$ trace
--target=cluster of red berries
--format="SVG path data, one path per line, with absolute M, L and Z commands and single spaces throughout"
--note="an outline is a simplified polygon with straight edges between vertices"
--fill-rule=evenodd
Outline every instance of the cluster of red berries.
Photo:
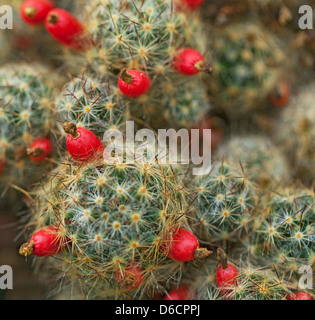
M 197 74 L 202 71 L 209 73 L 212 73 L 212 66 L 206 62 L 202 54 L 196 50 L 191 48 L 180 48 L 176 53 L 173 62 L 173 66 L 176 71 L 184 75 L 188 76 L 192 76 Z M 138 97 L 148 92 L 151 85 L 151 81 L 149 77 L 145 72 L 138 70 L 123 70 L 118 81 L 118 86 L 122 93 L 126 96 L 132 98 Z
M 84 29 L 83 24 L 67 11 L 59 8 L 55 8 L 54 2 L 50 0 L 27 0 L 22 3 L 20 10 L 20 16 L 25 23 L 32 25 L 40 25 L 44 24 L 48 32 L 54 39 L 62 44 L 75 50 L 82 50 L 87 43 L 84 38 Z
M 76 50 L 83 50 L 87 47 L 83 44 L 87 43 L 83 25 L 73 16 L 67 11 L 63 9 L 54 8 L 54 3 L 50 0 L 25 0 L 21 7 L 21 16 L 24 21 L 29 24 L 45 24 L 47 30 L 52 36 L 56 40 L 66 46 Z M 81 161 L 86 161 L 96 154 L 100 154 L 99 151 L 103 151 L 101 142 L 90 130 L 82 128 L 76 128 L 74 124 L 67 123 L 65 126 L 65 132 L 69 134 L 67 138 L 67 145 L 69 153 L 74 160 Z M 211 65 L 207 63 L 201 53 L 191 48 L 182 48 L 176 51 L 173 61 L 173 67 L 177 72 L 187 76 L 192 76 L 202 71 L 211 73 L 212 69 Z M 135 98 L 147 93 L 151 86 L 151 81 L 149 75 L 140 70 L 123 70 L 118 80 L 118 86 L 123 95 L 130 98 Z M 185 7 L 190 10 L 196 10 L 203 2 L 203 0 L 182 0 L 177 2 L 182 4 L 181 8 Z M 39 160 L 44 158 L 45 152 L 40 155 Z
M 33 254 L 40 257 L 54 256 L 66 248 L 71 241 L 61 233 L 57 226 L 50 226 L 34 233 L 28 243 L 23 244 L 20 248 L 20 254 L 26 256 Z M 199 242 L 195 235 L 186 229 L 179 228 L 174 234 L 167 251 L 163 250 L 170 259 L 181 262 L 190 261 L 196 258 L 199 247 Z M 240 273 L 234 265 L 227 263 L 227 259 L 223 250 L 219 248 L 217 254 L 221 262 L 216 271 L 216 283 L 222 297 L 226 298 L 231 296 L 237 284 L 236 280 Z M 131 262 L 123 269 L 115 272 L 115 279 L 118 285 L 126 290 L 133 290 L 138 288 L 142 283 L 145 277 L 144 270 L 135 262 Z M 164 300 L 190 300 L 193 296 L 193 291 L 188 286 L 184 285 L 170 291 L 164 298 Z M 287 296 L 287 300 L 312 300 L 311 296 L 305 293 L 298 292 Z M 207 251 L 206 256 L 213 252 Z
M 54 3 L 50 0 L 26 0 L 22 5 L 20 11 L 21 16 L 24 21 L 29 24 L 36 25 L 44 23 L 47 30 L 54 39 L 62 44 L 75 50 L 84 50 L 90 46 L 91 42 L 85 32 L 83 24 L 67 11 L 63 9 L 54 8 Z M 196 50 L 189 48 L 181 48 L 176 54 L 174 60 L 174 67 L 176 71 L 185 75 L 191 76 L 203 71 L 210 73 L 212 72 L 212 68 L 205 60 L 201 53 Z M 144 94 L 150 89 L 151 83 L 149 76 L 145 72 L 138 70 L 124 70 L 119 78 L 118 85 L 121 91 L 125 96 L 133 98 L 138 97 Z M 194 10 L 202 4 L 203 0 L 193 1 L 186 0 L 180 1 L 184 7 Z

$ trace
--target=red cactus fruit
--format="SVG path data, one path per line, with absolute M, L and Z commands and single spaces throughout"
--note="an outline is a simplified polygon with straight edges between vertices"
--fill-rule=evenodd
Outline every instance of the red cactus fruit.
M 167 256 L 171 259 L 176 261 L 183 262 L 190 261 L 196 258 L 201 259 L 206 257 L 212 253 L 206 249 L 199 247 L 199 242 L 197 238 L 194 234 L 189 231 L 185 229 L 180 228 L 174 233 L 169 247 L 167 250 Z
M 227 258 L 225 253 L 220 247 L 217 252 L 218 256 L 222 263 L 217 269 L 216 274 L 216 281 L 217 285 L 220 290 L 220 293 L 223 297 L 229 295 L 233 292 L 236 285 L 236 279 L 239 274 L 237 269 L 232 265 L 227 263 Z
M 177 0 L 176 3 L 177 8 L 182 10 L 193 11 L 198 9 L 203 4 L 204 0 Z
M 19 253 L 24 256 L 29 256 L 27 255 L 33 254 L 40 257 L 45 257 L 55 255 L 60 252 L 65 248 L 67 241 L 60 231 L 57 226 L 51 226 L 46 228 L 39 230 L 33 234 L 28 243 L 24 243 L 20 248 Z
M 143 270 L 137 265 L 133 263 L 132 263 L 128 265 L 121 271 L 119 271 L 115 272 L 115 278 L 118 284 L 123 288 L 127 290 L 133 290 L 139 287 L 141 284 L 144 278 Z
M 313 298 L 309 295 L 305 293 L 301 292 L 298 292 L 287 296 L 286 300 L 313 300 Z
M 118 86 L 121 91 L 125 96 L 133 98 L 138 97 L 144 94 L 149 90 L 151 85 L 151 81 L 148 75 L 144 72 L 137 70 L 123 70 L 119 78 L 118 82 Z
M 70 154 L 74 160 L 81 161 L 86 161 L 96 156 L 101 156 L 104 149 L 101 141 L 97 138 L 95 134 L 89 130 L 81 127 L 77 128 L 75 124 L 70 122 L 66 122 L 63 127 L 65 132 L 69 134 L 68 135 L 66 141 L 67 147 Z
M 55 5 L 52 1 L 48 0 L 27 0 L 22 3 L 22 4 L 20 8 L 20 15 L 23 21 L 28 24 L 35 25 L 36 25 L 44 23 L 46 17 L 49 11 L 53 9 Z
M 276 87 L 274 91 L 270 94 L 270 100 L 273 105 L 277 107 L 284 107 L 288 103 L 290 96 L 290 89 L 289 85 L 285 82 L 280 82 Z
M 52 145 L 50 139 L 48 138 L 38 138 L 31 144 L 27 151 L 27 153 L 32 162 L 39 163 L 40 163 L 46 160 L 47 156 L 51 153 L 52 149 Z
M 5 160 L 0 158 L 0 176 L 2 174 L 5 168 Z
M 57 8 L 50 11 L 47 15 L 45 23 L 45 26 L 47 30 L 54 39 L 60 43 L 75 50 L 83 50 L 87 45 L 83 24 L 78 20 L 66 10 Z
M 188 287 L 186 286 L 182 286 L 180 287 L 172 290 L 165 296 L 163 300 L 189 300 L 189 296 L 190 296 Z
M 196 50 L 191 48 L 182 48 L 177 50 L 174 57 L 173 62 L 174 69 L 178 72 L 184 75 L 188 76 L 192 76 L 197 74 L 202 71 L 210 74 L 214 71 L 210 64 L 206 62 L 202 54 Z

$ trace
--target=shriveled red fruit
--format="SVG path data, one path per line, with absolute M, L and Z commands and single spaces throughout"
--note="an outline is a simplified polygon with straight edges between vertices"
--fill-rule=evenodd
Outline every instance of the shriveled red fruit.
M 98 139 L 94 133 L 89 130 L 81 127 L 77 128 L 75 124 L 70 122 L 66 122 L 63 127 L 65 132 L 69 134 L 68 135 L 66 141 L 67 147 L 70 154 L 74 160 L 81 161 L 86 161 L 93 158 L 97 156 L 101 156 L 104 149 L 102 142 Z
M 22 3 L 22 4 L 20 8 L 20 15 L 22 19 L 25 23 L 35 25 L 39 24 L 43 24 L 47 15 L 49 11 L 53 9 L 55 5 L 54 5 L 53 1 L 47 0 L 27 0 Z
M 75 50 L 83 50 L 86 46 L 86 40 L 84 36 L 84 28 L 81 22 L 72 15 L 67 11 L 63 9 L 56 8 L 50 11 L 47 15 L 45 23 L 45 26 L 50 35 L 57 41 L 62 44 Z
M 189 300 L 189 290 L 187 286 L 182 286 L 176 289 L 171 290 L 164 298 L 164 300 Z
M 46 228 L 39 230 L 33 234 L 28 243 L 25 243 L 20 247 L 19 252 L 21 255 L 26 256 L 33 254 L 40 257 L 45 257 L 54 255 L 62 251 L 65 247 L 67 242 L 65 238 L 60 231 L 56 226 L 51 226 Z
M 203 4 L 204 0 L 177 0 L 176 3 L 177 8 L 183 10 L 187 9 L 185 10 L 193 11 L 197 9 Z
M 46 160 L 47 156 L 51 153 L 52 149 L 52 145 L 50 139 L 48 138 L 38 138 L 30 145 L 27 151 L 28 157 L 29 155 L 30 160 L 36 163 L 40 163 Z
M 176 261 L 183 262 L 190 261 L 196 258 L 199 259 L 204 258 L 211 254 L 212 252 L 200 247 L 199 242 L 196 236 L 191 232 L 183 228 L 179 228 L 173 235 L 171 242 L 167 250 L 167 256 L 171 259 Z
M 273 105 L 277 107 L 283 107 L 288 103 L 290 96 L 290 89 L 289 85 L 285 82 L 280 82 L 276 87 L 274 90 L 270 95 L 270 100 Z
M 197 74 L 200 72 L 205 72 L 209 74 L 213 73 L 213 69 L 210 64 L 206 62 L 202 54 L 198 51 L 194 49 L 190 48 L 181 48 L 176 51 L 173 61 L 173 65 L 175 70 L 180 73 L 187 76 L 192 76 Z
M 125 96 L 133 98 L 138 97 L 144 94 L 149 90 L 151 85 L 151 81 L 149 77 L 145 72 L 138 70 L 123 70 L 119 78 L 118 82 L 118 86 L 120 90 Z
M 121 271 L 119 271 L 115 272 L 115 278 L 117 282 L 120 286 L 121 287 L 127 290 L 133 290 L 139 287 L 141 284 L 144 278 L 143 270 L 137 265 L 135 264 L 129 264 Z
M 305 293 L 301 292 L 298 292 L 287 296 L 286 300 L 313 300 L 313 298 L 309 295 Z

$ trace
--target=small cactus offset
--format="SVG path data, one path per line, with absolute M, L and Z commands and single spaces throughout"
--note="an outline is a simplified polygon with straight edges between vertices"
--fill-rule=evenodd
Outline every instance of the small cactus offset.
M 308 259 L 314 249 L 314 235 L 315 227 L 314 223 L 315 213 L 315 199 L 313 191 L 307 189 L 302 191 L 288 190 L 284 190 L 283 193 L 279 190 L 279 194 L 272 195 L 265 210 L 265 215 L 261 215 L 262 221 L 255 234 L 256 242 L 260 246 L 263 251 L 279 254 L 284 253 L 287 257 Z
M 112 84 L 112 81 L 101 80 L 95 77 L 91 77 L 83 74 L 81 77 L 75 77 L 69 82 L 65 84 L 61 92 L 55 102 L 55 106 L 60 122 L 63 123 L 67 121 L 74 122 L 78 127 L 82 127 L 93 130 L 93 132 L 101 135 L 107 130 L 121 129 L 122 124 L 126 121 L 127 105 L 122 101 L 120 92 L 117 87 Z
M 237 136 L 235 135 L 219 147 L 215 156 L 219 159 L 236 163 L 241 163 L 249 179 L 255 181 L 261 188 L 265 187 L 270 189 L 271 188 L 277 187 L 278 184 L 286 182 L 289 183 L 292 179 L 288 162 L 280 150 L 267 138 L 261 135 L 257 135 Z
M 100 67 L 105 66 L 111 66 L 111 70 L 104 70 L 111 73 L 115 70 L 130 69 L 139 69 L 148 72 L 151 78 L 162 75 L 162 78 L 173 72 L 172 63 L 172 58 L 176 51 L 185 45 L 193 48 L 199 51 L 205 51 L 205 42 L 203 37 L 201 24 L 198 18 L 194 13 L 177 10 L 173 1 L 164 0 L 142 1 L 97 1 L 92 1 L 86 6 L 86 10 L 88 17 L 88 28 L 96 44 L 96 48 L 92 49 L 91 55 L 96 51 L 94 58 Z
M 212 28 L 215 36 L 212 39 L 212 46 L 215 53 L 215 61 L 214 65 L 216 81 L 209 81 L 210 93 L 218 98 L 222 107 L 230 117 L 250 116 L 259 110 L 267 108 L 266 99 L 275 88 L 279 81 L 289 79 L 284 78 L 282 66 L 286 65 L 285 55 L 278 40 L 271 33 L 258 23 L 250 22 L 239 24 L 234 24 L 219 28 Z
M 48 75 L 53 71 L 40 65 L 14 64 L 6 64 L 0 70 L 0 93 L 1 97 L 0 116 L 0 156 L 3 167 L 0 179 L 4 186 L 1 186 L 1 193 L 8 189 L 11 184 L 21 187 L 35 183 L 41 174 L 45 173 L 49 164 L 49 159 L 53 151 L 54 136 L 52 132 L 54 125 L 54 110 L 52 101 L 54 96 L 54 91 L 51 87 L 52 83 L 51 78 L 48 82 Z M 37 171 L 37 176 L 34 176 L 33 170 Z
M 315 111 L 314 106 L 314 91 L 313 93 L 314 84 L 312 83 L 302 90 L 298 94 L 283 111 L 279 120 L 279 125 L 275 128 L 274 137 L 275 141 L 283 151 L 286 156 L 294 168 L 294 174 L 296 178 L 310 185 L 314 179 L 313 174 L 313 170 L 315 158 L 314 150 L 315 146 L 315 142 L 314 115 Z
M 257 192 L 255 184 L 246 177 L 241 166 L 233 163 L 217 162 L 213 167 L 209 175 L 203 176 L 197 176 L 193 178 L 191 187 L 197 199 L 194 201 L 193 216 L 191 220 L 192 228 L 200 231 L 200 237 L 207 239 L 211 239 L 211 243 L 237 241 L 248 232 L 248 228 L 252 221 L 257 200 Z

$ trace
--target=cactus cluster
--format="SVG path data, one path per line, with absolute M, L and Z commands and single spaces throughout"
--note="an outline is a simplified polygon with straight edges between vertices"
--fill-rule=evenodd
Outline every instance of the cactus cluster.
M 278 300 L 315 299 L 314 291 L 299 287 L 300 267 L 315 268 L 314 124 L 313 83 L 300 84 L 291 92 L 284 82 L 293 86 L 301 79 L 312 78 L 312 70 L 306 70 L 301 78 L 296 62 L 301 61 L 304 50 L 297 50 L 291 56 L 287 50 L 293 28 L 283 15 L 301 1 L 289 0 L 284 9 L 282 2 L 244 1 L 243 3 L 193 0 L 127 0 L 55 1 L 36 26 L 22 18 L 38 18 L 36 10 L 18 11 L 27 0 L 11 2 L 15 12 L 16 30 L 0 34 L 0 177 L 1 207 L 12 206 L 11 187 L 28 197 L 19 213 L 23 223 L 18 252 L 23 263 L 32 262 L 43 278 L 51 299 L 115 299 Z M 186 129 L 192 137 L 192 129 L 212 129 L 212 166 L 206 174 L 196 176 L 191 163 L 177 164 L 169 163 L 171 149 L 166 146 L 165 157 L 161 162 L 161 149 L 150 145 L 150 137 L 141 132 L 143 141 L 135 140 L 129 144 L 130 132 L 126 130 L 127 121 L 134 121 L 134 129 L 153 129 L 154 138 L 158 136 L 158 129 Z M 199 143 L 205 145 L 204 154 L 210 149 L 209 137 L 202 131 Z M 24 50 L 23 34 L 32 39 L 29 50 Z M 272 25 L 278 32 L 271 32 L 267 25 L 275 16 L 278 20 Z M 243 17 L 257 13 L 255 21 Z M 33 0 L 46 6 L 48 0 Z M 190 149 L 195 141 L 190 140 L 185 146 Z M 117 132 L 125 140 L 121 146 Z M 230 8 L 242 8 L 249 11 L 235 11 Z M 266 11 L 275 13 L 266 17 Z
M 220 101 L 220 105 L 227 113 L 230 117 L 234 117 L 248 116 L 248 113 L 254 113 L 261 109 L 267 109 L 268 105 L 264 101 L 268 95 L 272 92 L 278 82 L 282 80 L 287 80 L 287 74 L 283 74 L 284 67 L 286 66 L 287 60 L 279 41 L 263 26 L 256 22 L 249 22 L 245 24 L 230 25 L 223 27 L 214 27 L 214 35 L 211 42 L 212 50 L 214 50 L 214 65 L 216 81 L 209 81 L 210 94 L 217 96 Z
M 0 177 L 1 185 L 1 192 L 4 193 L 13 185 L 20 187 L 24 187 L 33 183 L 37 182 L 41 175 L 47 171 L 50 163 L 48 154 L 46 161 L 40 163 L 31 160 L 32 150 L 32 143 L 38 139 L 49 138 L 53 145 L 54 139 L 54 135 L 52 131 L 54 126 L 54 108 L 52 102 L 54 98 L 53 77 L 49 79 L 49 75 L 52 71 L 44 66 L 36 64 L 31 65 L 25 64 L 7 64 L 0 69 L 0 93 L 1 97 L 0 116 L 0 158 L 3 165 L 2 172 Z
M 168 233 L 179 225 L 185 225 L 185 218 L 180 216 L 188 209 L 182 182 L 183 175 L 170 166 L 162 166 L 158 164 L 155 158 L 140 158 L 133 164 L 127 164 L 120 161 L 111 165 L 99 160 L 95 163 L 89 162 L 81 166 L 74 166 L 70 163 L 64 163 L 54 170 L 51 177 L 43 187 L 45 189 L 35 192 L 34 212 L 42 212 L 41 216 L 35 215 L 30 225 L 35 224 L 37 228 L 44 228 L 48 224 L 57 226 L 70 243 L 66 252 L 58 263 L 61 269 L 67 268 L 66 274 L 85 279 L 81 290 L 87 293 L 94 289 L 90 294 L 91 298 L 128 296 L 132 294 L 141 297 L 148 291 L 157 286 L 161 285 L 177 271 L 178 267 L 172 260 L 165 257 L 161 248 L 168 246 Z M 128 288 L 133 286 L 132 279 L 125 279 L 127 288 L 120 287 L 114 275 L 118 273 L 124 274 L 124 270 L 131 265 L 136 265 L 146 280 L 142 285 L 142 289 L 131 293 Z M 125 157 L 136 156 L 127 153 Z
M 107 77 L 117 76 L 124 69 L 137 69 L 146 72 L 152 81 L 151 90 L 137 101 L 130 101 L 131 112 L 138 118 L 157 130 L 161 124 L 169 122 L 170 126 L 180 127 L 183 125 L 190 126 L 196 121 L 200 120 L 210 108 L 210 104 L 206 96 L 206 91 L 201 81 L 178 74 L 174 68 L 173 61 L 179 49 L 188 47 L 196 50 L 210 59 L 206 44 L 207 42 L 198 12 L 179 11 L 173 1 L 135 1 L 131 3 L 127 1 L 95 1 L 89 3 L 85 9 L 87 13 L 88 29 L 96 45 L 87 51 L 88 63 L 88 68 L 100 75 Z M 206 71 L 210 68 L 206 65 L 200 67 L 200 71 Z M 184 102 L 182 96 L 186 96 Z
M 298 179 L 301 178 L 305 181 L 309 182 L 314 178 L 307 175 L 312 171 L 315 159 L 314 150 L 315 146 L 314 111 L 314 95 L 313 90 L 314 84 L 311 83 L 297 94 L 281 115 L 279 121 L 279 125 L 275 130 L 276 141 L 283 150 L 284 153 L 292 164 L 295 169 L 294 174 Z
M 219 159 L 224 159 L 235 163 L 239 162 L 242 163 L 244 170 L 248 176 L 262 187 L 273 188 L 277 186 L 277 184 L 284 183 L 290 183 L 291 179 L 292 179 L 287 159 L 284 156 L 272 142 L 267 137 L 260 135 L 256 135 L 238 136 L 236 135 L 231 137 L 228 141 L 220 145 L 215 155 Z

